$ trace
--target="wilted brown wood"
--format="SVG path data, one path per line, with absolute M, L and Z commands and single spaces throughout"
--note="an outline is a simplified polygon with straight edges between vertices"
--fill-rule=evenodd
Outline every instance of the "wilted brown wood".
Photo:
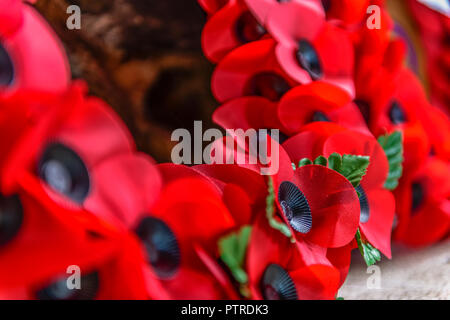
M 194 120 L 205 120 L 205 126 L 211 126 L 210 119 L 216 103 L 211 95 L 209 83 L 212 67 L 202 55 L 200 45 L 201 30 L 205 22 L 205 15 L 198 5 L 196 0 L 71 0 L 38 0 L 36 7 L 52 26 L 65 45 L 69 58 L 74 78 L 83 78 L 89 83 L 91 93 L 104 99 L 117 111 L 126 123 L 134 136 L 139 149 L 148 153 L 160 161 L 169 161 L 171 147 L 170 136 L 171 130 L 181 127 L 191 128 Z M 67 30 L 66 21 L 69 16 L 66 12 L 67 7 L 74 4 L 81 8 L 81 30 Z

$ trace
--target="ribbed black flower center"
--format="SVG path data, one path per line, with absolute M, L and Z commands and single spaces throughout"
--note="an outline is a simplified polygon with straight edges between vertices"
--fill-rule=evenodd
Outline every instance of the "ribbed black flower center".
M 425 197 L 425 190 L 422 183 L 418 182 L 414 182 L 411 187 L 412 195 L 412 200 L 411 209 L 413 214 L 417 212 L 423 204 Z
M 72 284 L 67 282 L 72 282 L 72 280 L 67 278 L 62 278 L 52 283 L 46 287 L 41 289 L 36 292 L 37 299 L 42 300 L 91 300 L 95 299 L 99 290 L 100 284 L 99 276 L 98 272 L 94 272 L 80 277 L 80 287 L 79 289 L 71 287 Z
M 306 70 L 313 80 L 317 80 L 321 78 L 323 74 L 322 68 L 319 56 L 316 50 L 312 44 L 307 40 L 303 39 L 298 42 L 298 48 L 296 53 L 296 57 L 298 62 L 304 70 Z
M 371 108 L 369 103 L 363 100 L 356 99 L 354 102 L 358 108 L 362 115 L 367 125 L 369 125 L 371 117 Z
M 396 125 L 399 124 L 405 123 L 407 121 L 407 117 L 405 113 L 403 108 L 399 102 L 395 101 L 393 101 L 390 106 L 389 111 L 389 117 L 391 122 Z
M 264 97 L 272 101 L 278 101 L 290 88 L 290 86 L 284 78 L 277 74 L 270 72 L 262 72 L 253 76 L 249 81 L 247 91 L 249 95 L 254 95 Z
M 175 235 L 165 222 L 159 219 L 151 217 L 145 217 L 140 223 L 136 230 L 136 233 L 142 241 L 147 252 L 148 262 L 153 268 L 156 274 L 161 278 L 171 278 L 179 268 L 180 264 L 180 249 Z
M 328 12 L 331 6 L 331 0 L 321 0 L 322 4 L 323 7 L 325 12 Z
M 310 207 L 306 198 L 302 192 L 298 189 L 296 185 L 288 181 L 283 181 L 280 186 L 278 193 L 278 199 L 283 212 L 286 218 L 289 222 L 292 228 L 298 232 L 305 234 L 309 232 L 312 226 L 312 217 Z
M 330 120 L 326 114 L 320 111 L 315 111 L 317 112 L 314 112 L 311 118 L 311 121 L 309 122 L 330 122 Z
M 247 11 L 240 16 L 236 22 L 235 28 L 236 36 L 239 41 L 244 44 L 250 42 L 255 41 L 261 38 L 266 32 L 264 28 L 256 19 L 251 13 Z
M 5 86 L 10 85 L 14 78 L 14 66 L 10 56 L 2 44 L 0 42 L 0 86 Z
M 270 264 L 266 269 L 263 275 L 261 282 L 261 289 L 264 299 L 269 300 L 298 300 L 298 297 L 295 285 L 292 279 L 287 271 L 277 264 Z
M 361 223 L 365 223 L 369 221 L 370 215 L 370 208 L 367 196 L 364 190 L 361 186 L 359 186 L 355 189 L 359 192 L 360 212 L 360 221 Z
M 60 143 L 55 143 L 47 146 L 39 162 L 38 167 L 39 176 L 55 191 L 61 193 L 77 203 L 83 203 L 89 192 L 90 188 L 90 180 L 88 171 L 82 159 L 71 149 Z
M 22 225 L 23 219 L 23 208 L 20 200 L 18 196 L 4 197 L 0 195 L 0 247 L 4 246 L 13 240 L 18 233 Z

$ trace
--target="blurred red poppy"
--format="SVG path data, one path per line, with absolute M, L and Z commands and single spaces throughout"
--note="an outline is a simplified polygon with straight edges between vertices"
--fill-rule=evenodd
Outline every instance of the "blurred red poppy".
M 403 177 L 399 187 L 395 192 L 397 207 L 398 223 L 394 235 L 394 239 L 411 246 L 422 246 L 431 244 L 443 238 L 448 232 L 450 225 L 450 208 L 449 204 L 450 190 L 450 168 L 448 162 L 439 159 L 435 157 L 430 157 L 427 162 L 413 173 Z
M 16 101 L 20 102 L 20 110 L 30 115 L 17 130 L 13 146 L 5 146 L 3 152 L 8 155 L 3 165 L 2 182 L 3 188 L 7 193 L 15 189 L 15 182 L 25 171 L 39 178 L 54 201 L 65 207 L 74 208 L 83 208 L 120 227 L 129 227 L 138 219 L 144 209 L 149 207 L 158 197 L 161 181 L 158 173 L 153 166 L 151 159 L 136 152 L 130 135 L 125 126 L 106 104 L 97 99 L 85 97 L 83 91 L 75 85 L 68 93 L 43 100 L 27 100 L 27 96 L 8 99 L 2 105 L 6 115 L 5 121 L 12 120 L 9 115 L 15 115 Z M 7 130 L 9 126 L 1 128 Z
M 222 287 L 220 283 L 216 281 L 215 275 L 208 269 L 198 251 L 214 259 L 217 255 L 217 249 L 216 244 L 219 237 L 236 225 L 227 208 L 223 203 L 220 194 L 215 187 L 205 180 L 196 178 L 186 178 L 174 181 L 165 187 L 157 204 L 136 226 L 136 233 L 141 240 L 146 254 L 147 263 L 145 269 L 146 284 L 151 299 L 223 299 L 228 296 L 227 289 Z M 198 245 L 201 249 L 200 251 L 195 249 Z
M 308 7 L 289 2 L 281 4 L 270 14 L 267 25 L 269 32 L 278 42 L 276 53 L 277 59 L 284 71 L 301 84 L 305 84 L 319 80 L 333 84 L 341 88 L 353 97 L 355 93 L 353 81 L 353 48 L 350 36 L 347 32 L 327 22 L 323 16 L 315 10 Z
M 276 42 L 271 39 L 265 39 L 246 44 L 233 51 L 229 54 L 219 63 L 214 72 L 212 77 L 211 84 L 213 93 L 219 102 L 224 102 L 236 98 L 244 96 L 261 96 L 273 101 L 277 101 L 292 87 L 296 84 L 286 73 L 279 64 L 275 55 Z
M 216 63 L 222 59 L 227 54 L 239 46 L 260 39 L 266 35 L 266 31 L 263 27 L 250 12 L 241 0 L 231 0 L 222 8 L 209 19 L 204 28 L 202 34 L 202 45 L 204 53 L 209 60 Z
M 31 6 L 23 4 L 21 0 L 1 0 L 0 6 L 0 94 L 11 93 L 19 89 L 28 89 L 54 92 L 66 89 L 70 78 L 70 70 L 64 50 L 56 35 L 41 16 Z

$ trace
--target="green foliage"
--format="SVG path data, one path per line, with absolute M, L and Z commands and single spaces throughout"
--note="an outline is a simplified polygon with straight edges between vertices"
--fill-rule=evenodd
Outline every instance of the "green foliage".
M 238 283 L 242 284 L 246 284 L 248 282 L 248 278 L 247 274 L 244 270 L 243 266 L 252 228 L 251 226 L 243 226 L 238 232 L 232 233 L 220 239 L 218 243 L 219 250 L 221 259 L 227 266 Z
M 378 138 L 378 141 L 384 150 L 389 162 L 389 173 L 385 183 L 384 187 L 389 190 L 394 190 L 398 186 L 399 180 L 403 173 L 403 168 L 402 164 L 404 159 L 403 156 L 403 137 L 401 131 L 396 131 L 392 133 L 387 135 L 383 135 Z
M 331 169 L 338 172 L 348 179 L 355 188 L 359 185 L 362 178 L 366 173 L 370 162 L 370 157 L 368 156 L 351 155 L 345 154 L 342 157 L 339 153 L 334 153 L 329 156 L 328 160 L 322 156 L 317 157 L 313 162 L 309 159 L 305 158 L 300 161 L 298 166 L 301 167 L 305 165 L 312 164 L 327 166 Z
M 369 266 L 370 266 L 381 260 L 381 255 L 378 249 L 374 248 L 369 242 L 365 241 L 362 240 L 360 230 L 358 229 L 356 234 L 356 238 L 359 250 L 365 261 L 368 267 Z
M 275 218 L 274 214 L 275 210 L 275 194 L 272 180 L 269 176 L 268 183 L 268 195 L 266 198 L 266 216 L 268 220 L 269 225 L 273 228 L 277 230 L 287 237 L 291 239 L 291 242 L 296 242 L 289 227 L 284 223 Z

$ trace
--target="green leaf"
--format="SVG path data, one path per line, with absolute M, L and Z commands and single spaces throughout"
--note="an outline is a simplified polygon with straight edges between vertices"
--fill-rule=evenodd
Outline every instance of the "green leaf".
M 302 167 L 306 165 L 312 165 L 313 163 L 310 159 L 306 158 L 304 158 L 300 160 L 298 166 L 298 167 Z
M 366 174 L 370 161 L 370 156 L 364 156 L 344 154 L 342 157 L 339 153 L 334 153 L 329 156 L 328 160 L 322 156 L 317 157 L 313 162 L 307 158 L 300 160 L 298 167 L 313 164 L 327 166 L 327 164 L 329 168 L 338 172 L 348 179 L 355 188 L 358 187 L 362 178 Z
M 341 155 L 337 153 L 334 153 L 330 155 L 328 159 L 328 164 L 329 168 L 338 172 L 340 172 L 342 164 L 342 159 Z
M 370 266 L 381 260 L 381 255 L 378 249 L 374 248 L 369 242 L 365 241 L 362 240 L 361 234 L 359 229 L 358 228 L 355 238 L 356 238 L 359 250 L 365 261 L 368 267 L 369 266 Z
M 295 239 L 289 227 L 284 223 L 275 218 L 274 214 L 275 210 L 275 195 L 273 185 L 273 180 L 269 176 L 268 183 L 268 195 L 266 198 L 266 216 L 268 220 L 269 226 L 277 230 L 290 239 L 292 243 L 295 243 Z
M 389 173 L 385 183 L 384 187 L 389 190 L 394 190 L 398 186 L 398 182 L 401 177 L 403 173 L 403 168 L 402 164 L 404 159 L 403 156 L 403 137 L 401 131 L 396 131 L 392 133 L 387 135 L 383 135 L 378 138 L 378 141 L 384 150 L 389 162 Z
M 227 266 L 238 283 L 242 284 L 246 284 L 248 281 L 248 277 L 246 272 L 244 271 L 243 266 L 245 258 L 247 248 L 251 233 L 252 227 L 250 226 L 243 226 L 239 231 L 230 234 L 220 239 L 219 240 L 218 245 L 221 259 Z
M 345 176 L 355 188 L 358 187 L 362 178 L 366 174 L 370 161 L 370 157 L 368 156 L 350 155 L 346 154 L 342 156 L 342 163 L 340 168 L 338 172 Z
M 342 297 L 336 297 L 335 300 L 340 300 L 341 301 L 346 300 Z
M 320 156 L 318 157 L 314 160 L 314 164 L 317 165 L 321 165 L 326 167 L 328 163 L 328 161 L 324 156 Z

